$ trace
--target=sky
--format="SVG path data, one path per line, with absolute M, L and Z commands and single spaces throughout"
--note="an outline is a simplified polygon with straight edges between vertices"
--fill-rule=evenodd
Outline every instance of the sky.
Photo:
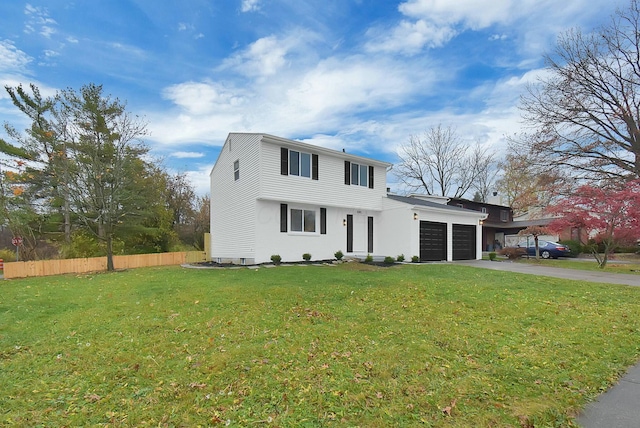
M 507 137 L 524 129 L 517 103 L 527 87 L 545 74 L 543 55 L 552 53 L 558 36 L 575 27 L 587 32 L 607 23 L 617 7 L 626 8 L 627 0 L 132 0 L 3 0 L 0 4 L 0 85 L 34 84 L 46 95 L 92 83 L 103 85 L 103 92 L 126 102 L 128 112 L 145 117 L 150 135 L 144 139 L 152 155 L 162 160 L 171 172 L 187 174 L 199 195 L 209 193 L 209 173 L 229 132 L 267 133 L 397 164 L 399 147 L 437 125 L 451 126 L 466 144 L 481 143 L 502 155 Z M 0 120 L 21 129 L 28 126 L 3 89 L 0 93 Z M 387 175 L 392 189 L 394 177 Z

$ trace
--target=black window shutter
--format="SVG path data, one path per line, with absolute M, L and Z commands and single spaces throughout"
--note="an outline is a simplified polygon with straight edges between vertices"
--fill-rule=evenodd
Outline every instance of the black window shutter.
M 281 175 L 288 175 L 289 170 L 288 161 L 289 156 L 288 153 L 288 149 L 286 148 L 281 148 Z
M 353 215 L 349 214 L 347 216 L 347 252 L 353 252 Z
M 312 179 L 314 180 L 318 180 L 318 155 L 316 154 L 312 154 Z
M 327 223 L 326 218 L 326 208 L 320 208 L 320 234 L 325 234 L 327 233 L 326 230 Z
M 370 216 L 368 218 L 368 251 L 369 253 L 373 253 L 374 249 L 373 248 L 373 236 L 374 218 Z
M 287 232 L 287 222 L 288 208 L 287 204 L 280 204 L 280 232 Z
M 374 188 L 374 168 L 373 166 L 369 166 L 368 169 L 368 176 L 369 180 L 368 187 L 372 189 Z
M 345 183 L 346 185 L 350 185 L 351 184 L 351 180 L 350 175 L 351 165 L 349 161 L 345 161 Z

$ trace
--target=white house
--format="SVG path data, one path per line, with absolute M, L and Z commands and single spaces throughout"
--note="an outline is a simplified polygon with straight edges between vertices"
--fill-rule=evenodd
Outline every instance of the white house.
M 310 253 L 313 260 L 332 259 L 339 249 L 347 256 L 397 256 L 403 253 L 408 260 L 415 255 L 424 261 L 436 260 L 476 259 L 481 257 L 483 213 L 446 205 L 446 198 L 422 197 L 404 197 L 387 194 L 386 171 L 392 164 L 266 134 L 248 133 L 230 133 L 211 172 L 211 256 L 213 261 L 246 264 L 269 262 L 272 255 L 277 254 L 285 261 L 300 261 L 304 253 Z

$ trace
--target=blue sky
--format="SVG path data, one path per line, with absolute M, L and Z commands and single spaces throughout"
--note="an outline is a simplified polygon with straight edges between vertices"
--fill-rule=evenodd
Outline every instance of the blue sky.
M 542 55 L 553 50 L 557 35 L 575 26 L 587 31 L 606 23 L 617 7 L 627 7 L 627 0 L 186 0 L 118 0 L 34 1 L 6 0 L 0 3 L 0 85 L 35 84 L 47 95 L 68 87 L 77 89 L 88 83 L 104 84 L 104 92 L 127 102 L 129 111 L 146 117 L 151 134 L 145 141 L 172 171 L 188 173 L 199 194 L 208 193 L 208 175 L 228 132 L 263 132 L 396 163 L 398 147 L 436 124 L 451 125 L 466 142 L 488 144 L 499 153 L 505 148 L 505 136 L 521 131 L 518 99 L 528 85 L 544 73 Z M 0 94 L 0 121 L 27 127 L 3 90 Z

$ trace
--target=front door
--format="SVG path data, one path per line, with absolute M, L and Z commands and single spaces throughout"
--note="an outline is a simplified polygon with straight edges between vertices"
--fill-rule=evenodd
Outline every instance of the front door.
M 347 252 L 352 253 L 373 253 L 373 217 L 367 216 L 361 213 L 347 214 Z

